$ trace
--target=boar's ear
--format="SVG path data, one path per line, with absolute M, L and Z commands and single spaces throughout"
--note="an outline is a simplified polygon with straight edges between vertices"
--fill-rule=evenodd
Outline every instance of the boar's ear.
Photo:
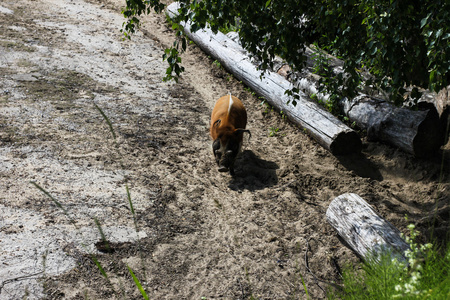
M 218 127 L 220 125 L 221 121 L 221 119 L 216 120 L 213 124 L 213 127 Z
M 249 141 L 251 137 L 251 132 L 249 130 L 243 129 L 236 129 L 235 132 L 237 134 L 247 132 L 249 135 Z

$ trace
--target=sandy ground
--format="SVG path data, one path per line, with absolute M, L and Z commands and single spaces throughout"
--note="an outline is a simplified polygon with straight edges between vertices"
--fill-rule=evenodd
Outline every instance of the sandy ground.
M 305 299 L 302 276 L 312 299 L 324 299 L 328 281 L 340 282 L 340 269 L 347 263 L 360 261 L 353 252 L 344 246 L 325 218 L 325 212 L 332 198 L 347 192 L 357 193 L 365 199 L 384 217 L 405 233 L 408 222 L 416 223 L 425 241 L 430 237 L 429 227 L 436 227 L 435 235 L 442 241 L 449 226 L 449 145 L 433 158 L 419 160 L 385 145 L 365 141 L 362 155 L 335 157 L 323 149 L 302 131 L 262 104 L 258 98 L 192 44 L 182 59 L 186 70 L 179 84 L 162 82 L 166 66 L 161 60 L 163 49 L 171 44 L 173 37 L 162 16 L 146 16 L 142 31 L 126 41 L 119 31 L 124 20 L 120 14 L 122 3 L 116 0 L 95 1 L 71 0 L 1 0 L 0 7 L 0 299 L 140 299 L 139 293 L 126 266 L 132 267 L 151 299 Z M 237 163 L 236 177 L 217 172 L 208 134 L 210 112 L 216 99 L 229 92 L 239 97 L 247 107 L 252 138 L 244 143 L 244 151 Z M 94 105 L 98 105 L 109 118 L 117 136 L 114 140 L 106 122 Z M 104 248 L 96 221 L 100 224 L 110 248 Z M 108 276 L 104 278 L 93 261 L 95 256 Z M 127 197 L 128 184 L 135 213 L 134 220 Z M 34 181 L 52 196 L 54 201 L 30 183 Z M 279 129 L 273 137 L 268 135 L 275 129 Z

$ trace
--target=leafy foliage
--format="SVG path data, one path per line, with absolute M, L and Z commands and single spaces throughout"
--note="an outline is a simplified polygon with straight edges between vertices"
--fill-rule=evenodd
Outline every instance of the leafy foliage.
M 279 1 L 269 0 L 242 1 L 236 0 L 180 0 L 181 7 L 175 23 L 190 21 L 192 32 L 209 25 L 214 32 L 225 28 L 237 28 L 243 46 L 253 54 L 260 62 L 260 68 L 264 70 L 272 65 L 272 60 L 276 54 L 286 60 L 293 70 L 301 70 L 306 62 L 305 45 L 315 44 L 318 49 L 326 50 L 344 60 L 343 72 L 325 72 L 322 87 L 337 96 L 353 96 L 363 83 L 362 71 L 370 71 L 372 76 L 365 84 L 379 89 L 388 94 L 393 101 L 399 103 L 403 101 L 407 86 L 415 87 L 410 94 L 413 98 L 419 96 L 419 88 L 439 90 L 450 83 L 450 2 L 445 0 L 406 0 L 402 1 L 348 0 L 341 1 L 321 0 L 308 1 L 292 0 Z M 159 0 L 127 0 L 127 8 L 122 12 L 127 19 L 123 31 L 127 37 L 139 26 L 138 16 L 151 11 L 162 12 L 165 5 Z M 176 78 L 183 70 L 180 66 L 179 53 L 185 49 L 185 38 L 181 36 L 182 27 L 177 27 L 177 40 L 172 48 L 166 51 L 164 58 L 169 62 L 166 79 Z

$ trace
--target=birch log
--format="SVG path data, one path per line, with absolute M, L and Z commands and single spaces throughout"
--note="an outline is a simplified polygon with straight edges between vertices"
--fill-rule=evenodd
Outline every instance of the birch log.
M 261 73 L 254 65 L 251 61 L 247 52 L 237 43 L 220 32 L 214 34 L 209 28 L 201 29 L 195 32 L 191 32 L 189 23 L 182 22 L 186 35 L 193 41 L 205 52 L 218 61 L 230 72 L 237 78 L 242 81 L 259 95 L 263 97 L 273 106 L 277 109 L 284 112 L 289 119 L 303 128 L 322 146 L 336 155 L 353 153 L 361 151 L 362 145 L 361 141 L 357 133 L 345 125 L 331 114 L 320 107 L 316 103 L 309 101 L 307 96 L 302 91 L 299 95 L 301 99 L 297 99 L 297 105 L 288 104 L 292 99 L 287 95 L 285 95 L 285 91 L 293 88 L 293 85 L 284 78 L 275 72 L 267 71 L 261 79 Z M 168 16 L 171 18 L 178 14 L 179 3 L 175 2 L 168 6 L 167 11 Z
M 409 249 L 409 245 L 401 238 L 399 230 L 390 223 L 378 215 L 366 201 L 356 194 L 350 193 L 346 193 L 335 198 L 328 207 L 326 214 L 327 220 L 336 230 L 341 238 L 362 258 L 366 260 L 374 257 L 377 261 L 382 253 L 388 253 L 400 260 L 405 261 L 404 252 Z
M 418 157 L 425 157 L 433 154 L 439 149 L 443 142 L 443 135 L 438 114 L 434 108 L 421 111 L 419 110 L 415 111 L 405 108 L 396 107 L 388 102 L 370 97 L 365 95 L 361 95 L 351 100 L 345 99 L 341 101 L 345 115 L 346 115 L 360 127 L 367 130 L 368 139 L 381 141 L 395 146 Z

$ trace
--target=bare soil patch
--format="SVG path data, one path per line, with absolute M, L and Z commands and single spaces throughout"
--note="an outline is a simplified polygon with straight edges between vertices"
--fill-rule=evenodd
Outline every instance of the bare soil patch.
M 416 223 L 425 240 L 430 238 L 430 228 L 437 228 L 434 234 L 441 241 L 446 237 L 449 224 L 450 173 L 449 144 L 436 157 L 420 160 L 387 146 L 365 141 L 362 155 L 334 157 L 276 112 L 267 110 L 258 98 L 192 44 L 182 59 L 186 70 L 179 84 L 161 82 L 166 66 L 161 60 L 163 49 L 171 44 L 173 37 L 163 15 L 146 16 L 142 30 L 129 41 L 123 39 L 119 31 L 124 20 L 120 14 L 122 2 L 117 0 L 91 1 L 75 0 L 5 1 L 0 7 L 0 299 L 85 299 L 139 299 L 140 295 L 126 267 L 131 267 L 152 299 L 250 299 L 305 299 L 302 275 L 312 299 L 325 298 L 326 281 L 340 282 L 339 272 L 343 265 L 360 261 L 339 239 L 325 219 L 325 212 L 332 198 L 347 192 L 357 193 L 365 199 L 383 216 L 404 233 L 408 222 Z M 244 142 L 244 150 L 236 165 L 236 177 L 217 172 L 208 135 L 210 113 L 216 100 L 229 92 L 239 97 L 247 108 L 252 139 Z M 32 185 L 31 180 L 43 187 L 67 210 L 67 215 L 50 199 Z M 94 104 L 98 105 L 110 119 L 117 135 L 116 143 L 106 123 Z M 137 232 L 126 194 L 125 184 L 129 186 L 136 215 Z M 94 219 L 99 220 L 110 247 L 103 244 Z M 93 253 L 109 276 L 104 278 L 93 261 Z M 305 255 L 311 270 L 321 281 L 317 281 L 306 268 Z M 273 137 L 269 136 L 271 129 L 279 129 Z

